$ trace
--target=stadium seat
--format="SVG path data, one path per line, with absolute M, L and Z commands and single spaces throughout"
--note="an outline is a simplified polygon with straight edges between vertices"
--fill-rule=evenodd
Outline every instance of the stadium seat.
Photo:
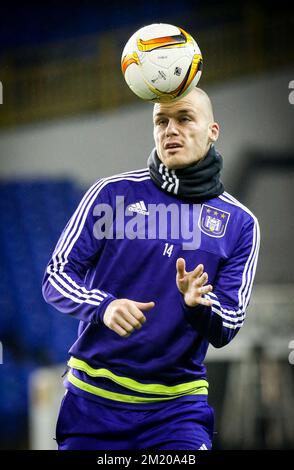
M 78 322 L 59 313 L 45 302 L 42 296 L 41 286 L 45 268 L 60 234 L 76 207 L 82 195 L 81 190 L 70 180 L 48 181 L 29 180 L 5 182 L 0 183 L 0 301 L 0 329 L 4 352 L 4 362 L 1 366 L 0 383 L 0 422 L 5 422 L 5 426 L 0 429 L 1 442 L 18 442 L 28 425 L 27 420 L 28 413 L 27 392 L 29 373 L 37 367 L 67 361 L 69 348 L 76 338 Z

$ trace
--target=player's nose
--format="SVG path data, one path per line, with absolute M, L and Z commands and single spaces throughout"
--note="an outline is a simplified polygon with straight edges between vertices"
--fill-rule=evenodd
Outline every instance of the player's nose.
M 174 120 L 172 119 L 170 119 L 166 127 L 166 135 L 168 136 L 173 135 L 177 135 L 178 133 L 178 129 Z

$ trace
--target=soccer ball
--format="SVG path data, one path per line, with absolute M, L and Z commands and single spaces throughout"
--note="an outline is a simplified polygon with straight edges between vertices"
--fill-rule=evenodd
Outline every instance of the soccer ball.
M 144 100 L 155 102 L 167 102 L 176 100 L 185 95 L 194 87 L 197 85 L 201 75 L 203 62 L 201 52 L 196 42 L 191 35 L 179 27 L 168 24 L 152 24 L 141 28 L 132 35 L 126 44 L 122 52 L 121 63 L 122 72 L 127 83 L 130 88 L 136 95 Z

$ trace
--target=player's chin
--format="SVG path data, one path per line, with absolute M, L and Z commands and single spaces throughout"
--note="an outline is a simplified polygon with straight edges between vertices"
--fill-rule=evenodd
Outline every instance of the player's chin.
M 163 161 L 164 165 L 170 170 L 173 170 L 182 168 L 186 166 L 184 159 L 180 152 L 178 151 L 170 152 L 169 150 L 169 152 L 165 154 Z

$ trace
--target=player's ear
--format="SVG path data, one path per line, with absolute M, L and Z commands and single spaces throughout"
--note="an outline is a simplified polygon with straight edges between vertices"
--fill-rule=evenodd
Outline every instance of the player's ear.
M 219 124 L 216 122 L 214 122 L 209 125 L 209 137 L 211 141 L 212 142 L 216 142 L 219 136 Z

